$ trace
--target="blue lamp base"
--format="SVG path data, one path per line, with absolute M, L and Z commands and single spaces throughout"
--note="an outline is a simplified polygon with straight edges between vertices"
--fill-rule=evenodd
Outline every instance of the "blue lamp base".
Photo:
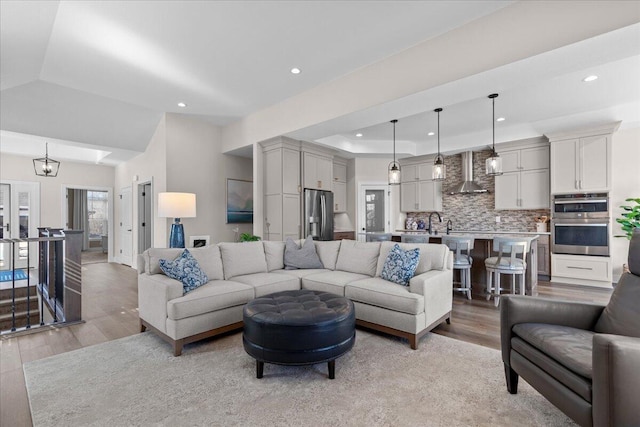
M 180 218 L 175 218 L 175 220 L 171 227 L 169 242 L 169 248 L 185 248 L 185 242 L 183 225 L 180 222 Z

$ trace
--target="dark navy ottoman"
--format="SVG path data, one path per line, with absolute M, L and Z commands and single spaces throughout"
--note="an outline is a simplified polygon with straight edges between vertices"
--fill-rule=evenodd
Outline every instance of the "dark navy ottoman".
M 244 308 L 243 315 L 244 325 L 243 344 L 247 353 L 257 360 L 256 368 L 257 378 L 263 378 L 264 363 L 287 365 L 307 365 L 328 362 L 329 379 L 335 379 L 335 360 L 350 350 L 355 343 L 355 313 L 353 303 L 347 298 L 330 293 L 307 290 L 298 290 L 275 293 L 251 300 Z

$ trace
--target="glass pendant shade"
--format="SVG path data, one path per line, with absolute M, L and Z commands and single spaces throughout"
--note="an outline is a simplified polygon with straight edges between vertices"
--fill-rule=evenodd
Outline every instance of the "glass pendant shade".
M 486 174 L 490 176 L 495 176 L 503 174 L 502 170 L 502 160 L 495 151 L 494 151 L 490 157 L 486 161 Z
M 432 180 L 437 181 L 441 181 L 446 179 L 446 166 L 444 163 L 444 156 L 440 152 L 440 122 L 439 118 L 440 112 L 444 110 L 441 108 L 437 108 L 434 110 L 437 114 L 437 130 L 438 134 L 437 141 L 437 147 L 438 151 L 433 164 L 432 169 Z
M 492 146 L 492 152 L 490 157 L 486 161 L 486 175 L 491 176 L 503 175 L 502 160 L 497 153 L 495 149 L 495 100 L 498 96 L 498 94 L 492 94 L 488 96 L 492 101 L 492 109 L 493 113 L 492 118 L 492 127 L 493 131 Z
M 400 167 L 398 163 L 394 161 L 390 163 L 388 173 L 388 179 L 389 185 L 399 185 L 401 182 L 401 176 Z
M 446 166 L 444 163 L 444 159 L 440 154 L 436 159 L 432 167 L 432 180 L 436 181 L 446 180 Z
M 396 119 L 390 121 L 393 125 L 393 161 L 389 164 L 388 171 L 388 185 L 399 185 L 401 182 L 401 173 L 400 166 L 398 162 L 396 162 L 395 147 L 396 139 L 395 130 L 396 124 L 398 120 Z
M 33 159 L 34 170 L 36 175 L 40 176 L 49 177 L 56 177 L 58 173 L 60 162 L 52 159 L 48 157 L 48 143 L 46 143 L 46 153 L 44 158 L 39 158 Z

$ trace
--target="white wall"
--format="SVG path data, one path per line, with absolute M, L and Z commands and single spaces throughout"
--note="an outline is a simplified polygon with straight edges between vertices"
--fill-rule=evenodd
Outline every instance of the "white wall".
M 211 242 L 234 241 L 236 235 L 232 230 L 238 225 L 239 233 L 252 232 L 252 224 L 226 224 L 226 179 L 231 178 L 251 181 L 253 177 L 253 165 L 251 159 L 230 155 L 222 154 L 221 132 L 219 127 L 203 121 L 176 114 L 167 114 L 167 191 L 196 193 L 197 205 L 197 218 L 183 218 L 186 239 L 193 235 L 210 235 Z M 165 225 L 168 229 L 172 220 L 170 218 Z
M 622 233 L 620 226 L 614 219 L 619 218 L 623 210 L 618 207 L 629 202 L 623 202 L 627 198 L 640 198 L 640 172 L 639 168 L 640 150 L 640 128 L 618 130 L 613 136 L 612 143 L 612 162 L 613 166 L 612 177 L 612 190 L 610 194 L 610 201 L 612 208 L 613 235 L 618 235 Z M 622 272 L 622 264 L 627 263 L 629 243 L 628 239 L 613 237 L 611 247 L 611 255 L 613 267 L 613 281 L 617 282 Z
M 58 177 L 41 177 L 35 175 L 32 158 L 4 153 L 0 153 L 0 180 L 6 180 L 38 182 L 40 186 L 40 226 L 57 227 L 65 228 L 63 221 L 63 207 L 66 203 L 63 199 L 63 186 L 114 188 L 114 167 L 109 166 L 61 161 Z

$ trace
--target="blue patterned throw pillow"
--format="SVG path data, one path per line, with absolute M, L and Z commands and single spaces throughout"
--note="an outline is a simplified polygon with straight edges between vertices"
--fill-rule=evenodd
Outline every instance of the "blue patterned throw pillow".
M 385 280 L 390 281 L 405 286 L 409 286 L 409 281 L 413 276 L 418 265 L 420 256 L 420 252 L 419 248 L 405 251 L 396 243 L 389 253 L 386 260 L 381 273 L 381 278 Z
M 183 285 L 183 295 L 205 284 L 209 281 L 208 277 L 200 267 L 197 261 L 189 251 L 186 248 L 182 253 L 180 257 L 172 261 L 163 259 L 159 261 L 160 266 L 163 272 L 169 277 L 180 281 Z

